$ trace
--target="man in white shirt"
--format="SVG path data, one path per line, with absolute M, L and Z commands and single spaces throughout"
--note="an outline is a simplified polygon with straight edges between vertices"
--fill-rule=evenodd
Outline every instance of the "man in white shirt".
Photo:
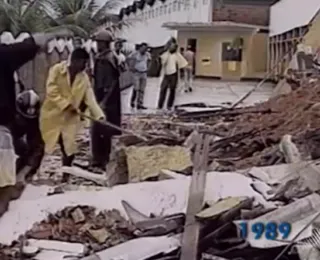
M 141 43 L 137 51 L 131 54 L 128 58 L 129 69 L 133 72 L 134 78 L 134 87 L 131 98 L 130 104 L 132 108 L 143 109 L 147 108 L 143 105 L 144 101 L 144 95 L 147 82 L 147 73 L 149 69 L 151 58 L 150 54 L 148 51 L 148 43 Z
M 167 110 L 171 110 L 174 104 L 175 98 L 176 89 L 178 84 L 179 74 L 178 76 L 179 70 L 184 68 L 189 64 L 186 60 L 178 51 L 178 46 L 176 42 L 172 42 L 168 50 L 161 55 L 161 59 L 163 78 L 160 88 L 160 93 L 158 103 L 158 109 L 162 109 L 169 89 L 169 96 L 167 102 Z
M 124 40 L 117 40 L 115 43 L 114 48 L 115 52 L 115 56 L 116 56 L 118 60 L 118 64 L 121 71 L 122 72 L 126 70 L 126 58 L 124 54 L 122 53 L 123 45 Z
M 192 92 L 193 88 L 193 77 L 194 63 L 195 55 L 193 51 L 192 50 L 191 46 L 188 46 L 187 50 L 183 55 L 186 60 L 188 63 L 188 64 L 184 70 L 184 76 L 185 90 L 186 94 L 188 92 Z

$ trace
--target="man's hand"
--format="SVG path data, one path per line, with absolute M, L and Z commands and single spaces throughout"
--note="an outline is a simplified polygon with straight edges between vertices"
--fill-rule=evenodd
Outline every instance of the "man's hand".
M 103 117 L 98 118 L 98 121 L 106 121 L 106 116 L 101 116 Z

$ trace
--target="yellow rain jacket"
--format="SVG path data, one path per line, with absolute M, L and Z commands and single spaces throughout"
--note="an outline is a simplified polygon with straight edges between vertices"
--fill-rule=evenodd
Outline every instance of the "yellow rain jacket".
M 65 150 L 68 156 L 72 155 L 77 151 L 76 144 L 76 135 L 81 125 L 80 116 L 71 112 L 66 108 L 71 104 L 77 109 L 79 109 L 80 104 L 84 101 L 93 117 L 98 120 L 105 117 L 95 98 L 93 91 L 91 87 L 89 78 L 85 72 L 79 73 L 70 87 L 70 83 L 67 62 L 62 62 L 55 65 L 50 69 L 46 85 L 46 96 L 40 112 L 40 128 L 45 145 L 45 151 L 48 153 L 52 153 L 58 141 L 59 136 L 62 135 L 63 142 Z

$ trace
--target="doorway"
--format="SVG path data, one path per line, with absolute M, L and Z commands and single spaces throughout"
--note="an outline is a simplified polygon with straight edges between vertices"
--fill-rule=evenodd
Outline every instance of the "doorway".
M 235 78 L 239 78 L 241 77 L 241 73 L 242 53 L 242 48 L 233 47 L 232 43 L 230 42 L 223 42 L 222 45 L 221 57 L 222 69 L 222 77 L 225 78 L 231 78 L 231 79 Z
M 191 50 L 194 52 L 193 71 L 193 75 L 195 75 L 196 67 L 196 61 L 197 45 L 197 39 L 193 38 L 189 38 L 191 39 L 187 39 L 187 49 L 188 49 L 190 45 Z

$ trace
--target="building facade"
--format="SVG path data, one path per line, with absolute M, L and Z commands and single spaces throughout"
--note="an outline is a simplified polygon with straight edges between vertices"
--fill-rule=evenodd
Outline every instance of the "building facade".
M 211 19 L 208 23 L 200 22 L 189 23 L 177 22 L 169 22 L 164 24 L 164 26 L 178 31 L 178 41 L 181 46 L 187 46 L 191 43 L 196 46 L 196 76 L 217 78 L 230 80 L 231 79 L 260 79 L 264 77 L 267 71 L 268 47 L 268 31 L 270 7 L 275 0 L 216 0 L 212 2 Z
M 268 34 L 270 11 L 270 6 L 277 0 L 141 0 L 120 10 L 120 18 L 124 21 L 132 21 L 133 25 L 121 31 L 121 37 L 128 39 L 128 43 L 136 44 L 144 41 L 155 47 L 163 46 L 171 36 L 177 38 L 180 46 L 185 48 L 189 45 L 196 53 L 195 76 L 225 79 L 259 79 L 264 77 L 267 71 L 268 49 Z
M 135 44 L 143 42 L 147 42 L 151 47 L 159 47 L 164 45 L 171 36 L 177 37 L 177 31 L 168 29 L 163 27 L 164 22 L 207 22 L 211 20 L 212 0 L 142 0 L 140 1 L 135 1 L 130 5 L 121 9 L 120 13 L 120 17 L 123 21 L 127 21 L 130 25 L 130 27 L 124 27 L 122 31 L 118 36 L 127 39 L 129 44 Z
M 302 46 L 300 45 L 311 47 L 311 52 L 315 53 L 315 52 L 320 46 L 320 16 L 319 12 L 320 8 L 320 0 L 306 0 L 302 1 L 296 0 L 281 0 L 271 6 L 270 13 L 270 23 L 269 54 L 268 65 L 269 73 L 272 79 L 277 80 L 281 79 L 289 67 L 296 68 L 297 66 L 297 53 Z

